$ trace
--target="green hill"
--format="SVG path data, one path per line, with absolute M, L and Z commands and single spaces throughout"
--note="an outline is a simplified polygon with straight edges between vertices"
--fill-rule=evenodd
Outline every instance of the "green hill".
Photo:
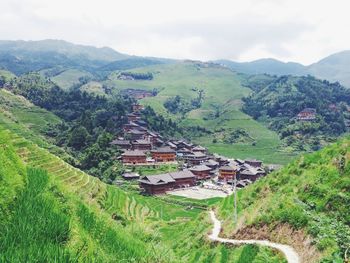
M 271 174 L 245 189 L 239 191 L 238 211 L 239 217 L 237 224 L 233 224 L 232 217 L 233 197 L 224 200 L 219 209 L 221 217 L 225 222 L 224 234 L 238 238 L 265 238 L 278 242 L 282 242 L 292 245 L 301 255 L 303 262 L 344 262 L 339 258 L 344 258 L 346 252 L 350 247 L 350 210 L 349 206 L 350 198 L 350 137 L 327 147 L 321 151 L 303 156 L 279 171 Z
M 0 261 L 22 262 L 27 261 L 50 261 L 55 260 L 69 262 L 113 262 L 117 261 L 136 262 L 208 262 L 208 259 L 223 262 L 246 262 L 247 257 L 258 262 L 282 262 L 281 255 L 275 255 L 270 249 L 245 246 L 234 249 L 220 245 L 213 245 L 205 238 L 211 226 L 207 213 L 199 209 L 187 210 L 190 200 L 183 203 L 177 200 L 141 196 L 131 191 L 126 192 L 114 186 L 109 186 L 62 161 L 54 155 L 4 128 L 0 124 L 0 178 L 1 184 L 0 207 L 1 211 L 0 222 L 2 229 L 6 229 L 0 237 Z
M 188 135 L 193 140 L 206 146 L 212 151 L 232 157 L 243 158 L 259 158 L 271 163 L 285 163 L 294 156 L 280 149 L 281 142 L 277 134 L 241 111 L 242 98 L 249 95 L 252 91 L 248 88 L 242 86 L 241 76 L 226 68 L 217 65 L 197 62 L 180 62 L 175 64 L 158 65 L 132 70 L 132 72 L 145 73 L 152 73 L 153 80 L 119 80 L 119 72 L 112 73 L 104 84 L 117 92 L 126 89 L 141 89 L 150 91 L 157 90 L 157 96 L 142 99 L 142 104 L 150 106 L 162 115 L 175 120 L 188 131 Z M 174 114 L 169 112 L 163 105 L 167 100 L 178 96 L 187 104 L 197 99 L 199 90 L 203 90 L 203 99 L 200 106 L 189 110 L 184 113 L 180 112 Z M 230 143 L 229 137 L 241 128 L 248 133 L 250 138 L 237 143 Z M 193 127 L 200 126 L 202 131 Z

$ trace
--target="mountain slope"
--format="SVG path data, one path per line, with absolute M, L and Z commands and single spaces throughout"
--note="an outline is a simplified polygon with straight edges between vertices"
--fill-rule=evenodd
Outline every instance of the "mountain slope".
M 70 67 L 90 70 L 107 64 L 113 61 L 128 58 L 129 56 L 119 53 L 110 48 L 98 48 L 90 46 L 76 45 L 65 41 L 59 40 L 26 41 L 4 41 L 0 41 L 0 68 L 6 69 L 16 74 L 22 74 L 31 71 L 37 71 L 50 68 L 63 67 Z
M 217 60 L 216 62 L 224 65 L 230 68 L 235 71 L 242 73 L 249 74 L 261 74 L 265 73 L 273 75 L 301 75 L 305 74 L 305 68 L 302 64 L 291 62 L 286 63 L 275 59 L 267 58 L 265 59 L 261 59 L 250 62 L 241 62 L 241 63 L 228 60 Z
M 286 63 L 278 60 L 269 58 L 256 60 L 251 62 L 236 62 L 228 60 L 217 60 L 216 62 L 226 66 L 235 71 L 248 74 L 268 74 L 281 76 L 282 75 L 294 75 L 298 76 L 307 75 L 311 75 L 321 79 L 325 79 L 334 82 L 338 81 L 343 85 L 350 88 L 350 51 L 347 50 L 333 54 L 317 62 L 307 66 L 293 62 Z
M 277 134 L 270 130 L 241 111 L 242 98 L 249 95 L 252 91 L 242 85 L 240 76 L 228 69 L 215 64 L 187 61 L 165 65 L 154 65 L 129 71 L 137 73 L 152 73 L 153 80 L 123 80 L 119 78 L 120 72 L 113 72 L 103 84 L 108 87 L 115 93 L 128 89 L 138 89 L 152 91 L 156 90 L 157 95 L 153 97 L 146 97 L 140 101 L 145 105 L 151 106 L 156 112 L 176 121 L 193 140 L 208 147 L 212 151 L 228 156 L 244 158 L 259 158 L 271 163 L 285 163 L 294 155 L 282 151 L 279 147 L 280 141 Z M 186 108 L 184 112 L 171 113 L 165 106 L 167 101 L 172 100 L 178 95 L 185 105 L 189 105 L 189 109 Z M 238 129 L 242 129 L 248 132 L 250 138 L 242 142 L 229 142 L 228 138 Z M 200 104 L 193 106 L 199 96 L 199 91 L 203 92 Z
M 345 51 L 333 54 L 311 65 L 307 69 L 308 73 L 317 77 L 325 79 L 332 81 L 337 81 L 346 87 L 350 87 L 350 51 Z
M 232 213 L 233 197 L 226 198 L 219 209 L 222 218 L 226 220 L 224 232 L 227 236 L 233 236 L 237 238 L 253 238 L 262 239 L 267 238 L 273 241 L 286 243 L 297 249 L 304 262 L 318 262 L 322 259 L 326 262 L 342 262 L 338 258 L 344 258 L 346 250 L 350 248 L 350 211 L 348 206 L 350 199 L 350 138 L 346 138 L 318 152 L 303 156 L 279 171 L 271 174 L 245 189 L 239 191 L 238 207 L 239 215 L 238 225 L 232 223 Z

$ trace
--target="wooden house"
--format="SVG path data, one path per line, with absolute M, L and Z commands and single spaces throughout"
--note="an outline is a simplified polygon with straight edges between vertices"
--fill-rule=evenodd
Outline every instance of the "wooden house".
M 199 145 L 197 146 L 193 148 L 192 147 L 192 152 L 199 152 L 204 154 L 207 153 L 207 149 Z
M 306 108 L 300 112 L 297 116 L 297 119 L 303 121 L 311 121 L 316 119 L 316 109 L 312 108 Z
M 237 176 L 239 180 L 243 180 L 247 179 L 253 182 L 259 178 L 266 175 L 266 174 L 265 170 L 259 167 L 253 167 L 249 165 L 244 165 L 238 173 L 238 176 Z
M 140 111 L 144 109 L 144 106 L 140 104 L 134 104 L 133 103 L 132 108 L 134 112 Z
M 125 134 L 129 137 L 129 139 L 134 141 L 137 140 L 141 140 L 145 139 L 146 135 L 146 132 L 144 131 L 142 131 L 134 129 L 129 131 Z
M 125 173 L 121 175 L 123 176 L 122 177 L 126 180 L 133 180 L 141 178 L 139 177 L 141 176 L 137 173 Z
M 203 162 L 207 161 L 210 158 L 207 155 L 199 152 L 196 152 L 194 153 L 183 155 L 183 158 L 186 163 L 192 166 L 194 165 L 198 165 L 202 163 Z
M 141 189 L 142 187 L 146 193 L 152 195 L 158 194 L 162 194 L 166 193 L 166 191 L 172 190 L 175 186 L 175 179 L 174 179 L 168 174 L 161 174 L 159 175 L 143 176 L 139 181 Z
M 195 176 L 192 172 L 188 170 L 186 170 L 182 171 L 174 172 L 170 173 L 171 177 L 175 180 L 175 186 L 176 188 L 180 188 L 194 186 L 196 181 L 196 177 Z
M 262 161 L 254 159 L 249 159 L 245 160 L 245 163 L 248 164 L 253 167 L 262 167 Z
M 141 118 L 139 114 L 135 113 L 131 113 L 127 114 L 128 123 L 129 122 L 131 122 L 139 120 Z
M 110 145 L 114 145 L 122 149 L 127 150 L 131 149 L 131 145 L 130 141 L 126 140 L 121 140 L 115 139 L 117 140 L 113 140 L 110 144 Z
M 138 129 L 139 125 L 134 122 L 129 122 L 125 124 L 124 123 L 123 128 L 124 132 L 129 132 L 129 131 Z
M 230 181 L 231 181 L 235 178 L 236 174 L 237 168 L 235 168 L 231 166 L 223 166 L 219 168 L 219 179 L 227 182 Z
M 161 147 L 163 148 L 158 148 L 151 151 L 151 155 L 155 162 L 171 162 L 175 161 L 176 157 L 176 152 L 172 149 L 169 147 Z
M 131 142 L 132 148 L 133 150 L 148 151 L 152 149 L 152 145 L 150 141 L 149 140 L 139 139 L 141 140 L 136 140 Z
M 205 165 L 198 165 L 188 169 L 196 176 L 196 180 L 210 179 L 210 174 L 211 168 Z
M 164 174 L 147 176 L 142 177 L 139 181 L 141 189 L 142 187 L 146 193 L 152 195 L 159 194 L 163 194 L 167 192 L 176 188 L 190 187 L 195 185 L 195 175 L 187 170 L 185 171 L 181 171 L 168 173 Z
M 123 164 L 139 164 L 146 163 L 146 155 L 144 152 L 137 150 L 133 150 L 135 151 L 127 151 L 125 152 L 121 155 Z

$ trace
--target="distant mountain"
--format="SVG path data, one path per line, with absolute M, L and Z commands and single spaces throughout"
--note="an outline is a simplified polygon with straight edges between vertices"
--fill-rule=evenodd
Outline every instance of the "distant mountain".
M 305 71 L 305 67 L 301 64 L 292 62 L 285 63 L 275 59 L 267 58 L 265 59 L 261 59 L 250 62 L 235 62 L 228 60 L 220 60 L 214 61 L 224 65 L 238 72 L 249 74 L 261 74 L 265 73 L 275 75 L 303 75 Z
M 343 51 L 329 56 L 323 59 L 318 62 L 313 64 L 308 67 L 308 73 L 317 77 L 325 79 L 332 81 L 338 81 L 345 86 L 350 88 L 350 50 L 346 51 Z
M 256 60 L 251 62 L 235 62 L 228 60 L 217 60 L 216 62 L 228 67 L 235 71 L 248 74 L 263 74 L 263 73 L 275 75 L 295 75 L 299 76 L 304 75 L 312 75 L 318 78 L 325 79 L 333 82 L 337 81 L 350 89 L 350 50 L 333 54 L 313 64 L 306 66 L 298 63 L 290 62 L 286 63 L 278 60 L 269 58 Z
M 110 48 L 105 47 L 101 48 L 97 48 L 92 46 L 78 45 L 60 40 L 43 40 L 41 41 L 0 41 L 0 69 L 5 69 L 17 74 L 21 74 L 30 71 L 36 71 L 59 66 L 77 68 L 87 70 L 92 70 L 110 63 L 117 60 L 121 60 L 129 58 L 130 56 L 120 53 Z

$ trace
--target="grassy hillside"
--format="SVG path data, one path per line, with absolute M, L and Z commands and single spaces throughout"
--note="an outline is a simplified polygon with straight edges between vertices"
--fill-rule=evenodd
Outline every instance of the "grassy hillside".
M 73 85 L 81 83 L 79 79 L 84 77 L 87 78 L 94 76 L 90 73 L 82 70 L 74 69 L 68 69 L 57 75 L 51 78 L 52 81 L 60 87 L 65 90 L 66 90 L 72 87 Z
M 190 62 L 181 62 L 176 64 L 152 66 L 138 69 L 132 71 L 143 73 L 151 72 L 153 75 L 153 80 L 119 80 L 117 72 L 110 75 L 108 80 L 104 84 L 109 87 L 113 87 L 116 92 L 128 88 L 151 90 L 158 89 L 158 93 L 156 97 L 149 97 L 142 100 L 143 104 L 153 107 L 157 112 L 175 120 L 184 127 L 194 126 L 198 125 L 208 130 L 209 134 L 203 133 L 201 134 L 188 132 L 192 135 L 193 140 L 206 146 L 211 150 L 232 157 L 246 158 L 249 157 L 262 159 L 267 162 L 276 163 L 286 163 L 294 155 L 281 151 L 279 146 L 281 142 L 275 132 L 269 130 L 263 125 L 254 120 L 249 116 L 243 113 L 240 109 L 242 105 L 241 99 L 251 93 L 250 89 L 246 88 L 241 85 L 241 77 L 229 70 L 215 65 Z M 192 110 L 183 115 L 179 113 L 175 114 L 168 113 L 163 104 L 168 99 L 178 95 L 185 100 L 195 99 L 198 95 L 198 90 L 204 90 L 204 97 L 201 107 Z M 222 140 L 238 129 L 244 129 L 252 139 L 246 142 L 236 143 L 227 143 Z M 252 141 L 255 142 L 252 146 Z
M 234 249 L 221 245 L 215 246 L 211 245 L 206 236 L 211 226 L 207 213 L 199 209 L 188 210 L 188 201 L 183 205 L 178 201 L 140 196 L 132 192 L 125 192 L 113 186 L 109 186 L 73 167 L 43 149 L 0 126 L 0 156 L 2 165 L 0 171 L 2 173 L 0 177 L 2 189 L 0 199 L 1 209 L 6 212 L 1 214 L 0 223 L 8 230 L 0 237 L 0 258 L 4 260 L 21 261 L 26 260 L 30 261 L 37 260 L 49 261 L 54 258 L 69 262 L 112 262 L 116 259 L 131 262 L 208 262 L 208 258 L 220 262 L 246 262 L 247 257 L 255 262 L 282 262 L 281 255 L 275 255 L 270 249 L 247 246 Z M 16 236 L 23 236 L 22 242 L 17 241 Z M 16 251 L 12 249 L 14 244 L 18 245 Z M 36 169 L 26 169 L 26 165 Z M 34 213 L 30 207 L 36 207 Z M 44 231 L 41 226 L 47 226 Z M 24 162 L 18 158 L 17 153 Z
M 319 262 L 322 258 L 324 262 L 342 262 L 339 258 L 344 258 L 344 254 L 350 247 L 350 212 L 349 208 L 350 194 L 350 138 L 346 138 L 318 152 L 304 156 L 293 162 L 277 173 L 271 174 L 245 189 L 239 191 L 239 199 L 238 203 L 239 219 L 237 224 L 233 224 L 232 217 L 233 197 L 224 200 L 219 209 L 221 218 L 225 220 L 224 235 L 246 238 L 267 238 L 279 242 L 284 242 L 295 247 L 305 262 Z

